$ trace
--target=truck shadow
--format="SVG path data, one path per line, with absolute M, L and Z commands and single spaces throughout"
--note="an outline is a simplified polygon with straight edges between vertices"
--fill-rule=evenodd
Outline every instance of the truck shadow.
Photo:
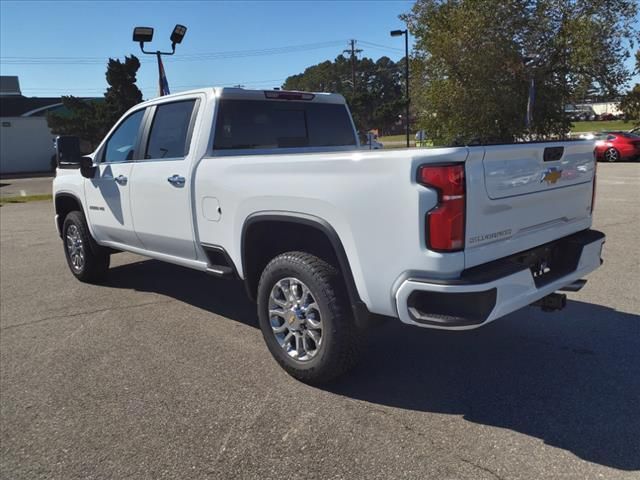
M 603 306 L 571 300 L 565 310 L 547 315 L 529 307 L 478 330 L 463 332 L 447 332 L 418 329 L 391 322 L 371 332 L 366 352 L 357 368 L 348 375 L 325 389 L 335 394 L 400 409 L 458 415 L 471 422 L 508 429 L 543 440 L 546 444 L 566 450 L 587 461 L 628 471 L 640 470 L 640 315 L 621 312 Z M 257 328 L 255 307 L 246 297 L 242 283 L 219 280 L 201 273 L 150 260 L 113 268 L 110 273 L 110 286 L 159 293 Z
M 390 323 L 372 334 L 365 357 L 353 373 L 329 388 L 334 393 L 386 406 L 419 411 L 458 415 L 471 422 L 505 428 L 538 438 L 549 445 L 567 450 L 584 460 L 624 470 L 640 470 L 640 316 L 589 303 L 570 301 L 565 310 L 550 315 L 528 307 L 478 330 L 463 332 L 429 331 Z
M 158 293 L 239 322 L 258 328 L 255 304 L 249 301 L 245 292 L 244 285 L 241 281 L 223 280 L 207 274 L 186 268 L 154 260 L 140 261 L 110 268 L 106 286 L 114 288 L 119 288 Z

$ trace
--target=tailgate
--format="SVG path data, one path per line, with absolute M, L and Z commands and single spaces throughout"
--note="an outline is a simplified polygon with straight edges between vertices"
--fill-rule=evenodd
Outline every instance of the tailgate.
M 595 161 L 593 155 L 594 143 L 587 141 L 574 142 L 542 143 L 489 146 L 482 148 L 472 148 L 466 165 L 467 177 L 467 206 L 465 242 L 465 264 L 468 268 L 546 243 L 590 227 L 591 223 L 591 204 Z

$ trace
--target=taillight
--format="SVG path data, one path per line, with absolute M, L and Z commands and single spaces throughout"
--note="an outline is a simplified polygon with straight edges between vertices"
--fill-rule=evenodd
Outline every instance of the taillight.
M 463 164 L 450 164 L 448 165 L 422 165 L 418 171 L 418 183 L 424 186 L 435 189 L 438 193 L 438 205 L 427 213 L 425 222 L 427 246 L 430 250 L 450 252 L 464 249 L 465 205 L 465 177 Z
M 592 189 L 591 210 L 591 214 L 593 214 L 595 204 L 596 196 L 596 190 L 597 168 L 598 162 L 597 157 L 597 153 L 594 149 L 594 172 Z

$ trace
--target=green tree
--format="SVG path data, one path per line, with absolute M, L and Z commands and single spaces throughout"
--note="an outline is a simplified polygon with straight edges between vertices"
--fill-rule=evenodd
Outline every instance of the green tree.
M 361 131 L 366 131 L 375 127 L 385 132 L 391 130 L 403 108 L 403 71 L 401 62 L 396 63 L 387 57 L 383 57 L 375 61 L 369 58 L 356 59 L 356 83 L 355 94 L 352 82 L 352 68 L 350 59 L 340 55 L 333 61 L 325 61 L 307 68 L 303 73 L 291 76 L 286 79 L 282 87 L 287 90 L 297 90 L 340 93 L 347 99 L 357 128 Z
M 640 83 L 636 83 L 634 87 L 623 97 L 620 106 L 620 108 L 624 114 L 626 120 L 635 120 L 635 125 L 640 127 Z M 640 75 L 640 49 L 636 53 L 636 72 Z
M 571 124 L 564 114 L 564 106 L 581 99 L 589 92 L 614 96 L 629 77 L 623 64 L 629 53 L 623 47 L 626 39 L 633 41 L 636 28 L 633 22 L 638 7 L 635 0 L 417 0 L 410 13 L 402 16 L 416 40 L 412 62 L 412 106 L 418 118 L 418 124 L 438 143 L 466 142 L 478 139 L 483 142 L 508 141 L 528 135 L 533 138 L 566 135 Z M 532 123 L 528 130 L 526 123 L 530 79 L 535 81 L 535 96 Z
M 118 59 L 109 59 L 107 66 L 106 79 L 109 86 L 104 95 L 104 101 L 100 102 L 82 99 L 72 96 L 62 96 L 62 102 L 65 108 L 65 113 L 50 113 L 47 117 L 48 124 L 54 134 L 63 135 L 76 135 L 89 144 L 91 149 L 95 148 L 113 125 L 128 109 L 142 101 L 142 94 L 136 85 L 136 75 L 141 62 L 132 54 L 122 62 Z

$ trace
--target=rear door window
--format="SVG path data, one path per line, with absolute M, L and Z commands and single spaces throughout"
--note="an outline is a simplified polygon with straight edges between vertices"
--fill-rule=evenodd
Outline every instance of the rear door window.
M 145 155 L 145 159 L 155 159 L 184 158 L 188 153 L 190 141 L 190 126 L 196 100 L 181 101 L 157 105 L 150 131 Z
M 356 144 L 353 127 L 345 105 L 341 104 L 310 103 L 290 101 L 274 101 L 222 99 L 219 105 L 214 142 L 214 149 L 226 150 L 231 149 L 268 149 L 304 147 L 325 147 L 352 146 Z

